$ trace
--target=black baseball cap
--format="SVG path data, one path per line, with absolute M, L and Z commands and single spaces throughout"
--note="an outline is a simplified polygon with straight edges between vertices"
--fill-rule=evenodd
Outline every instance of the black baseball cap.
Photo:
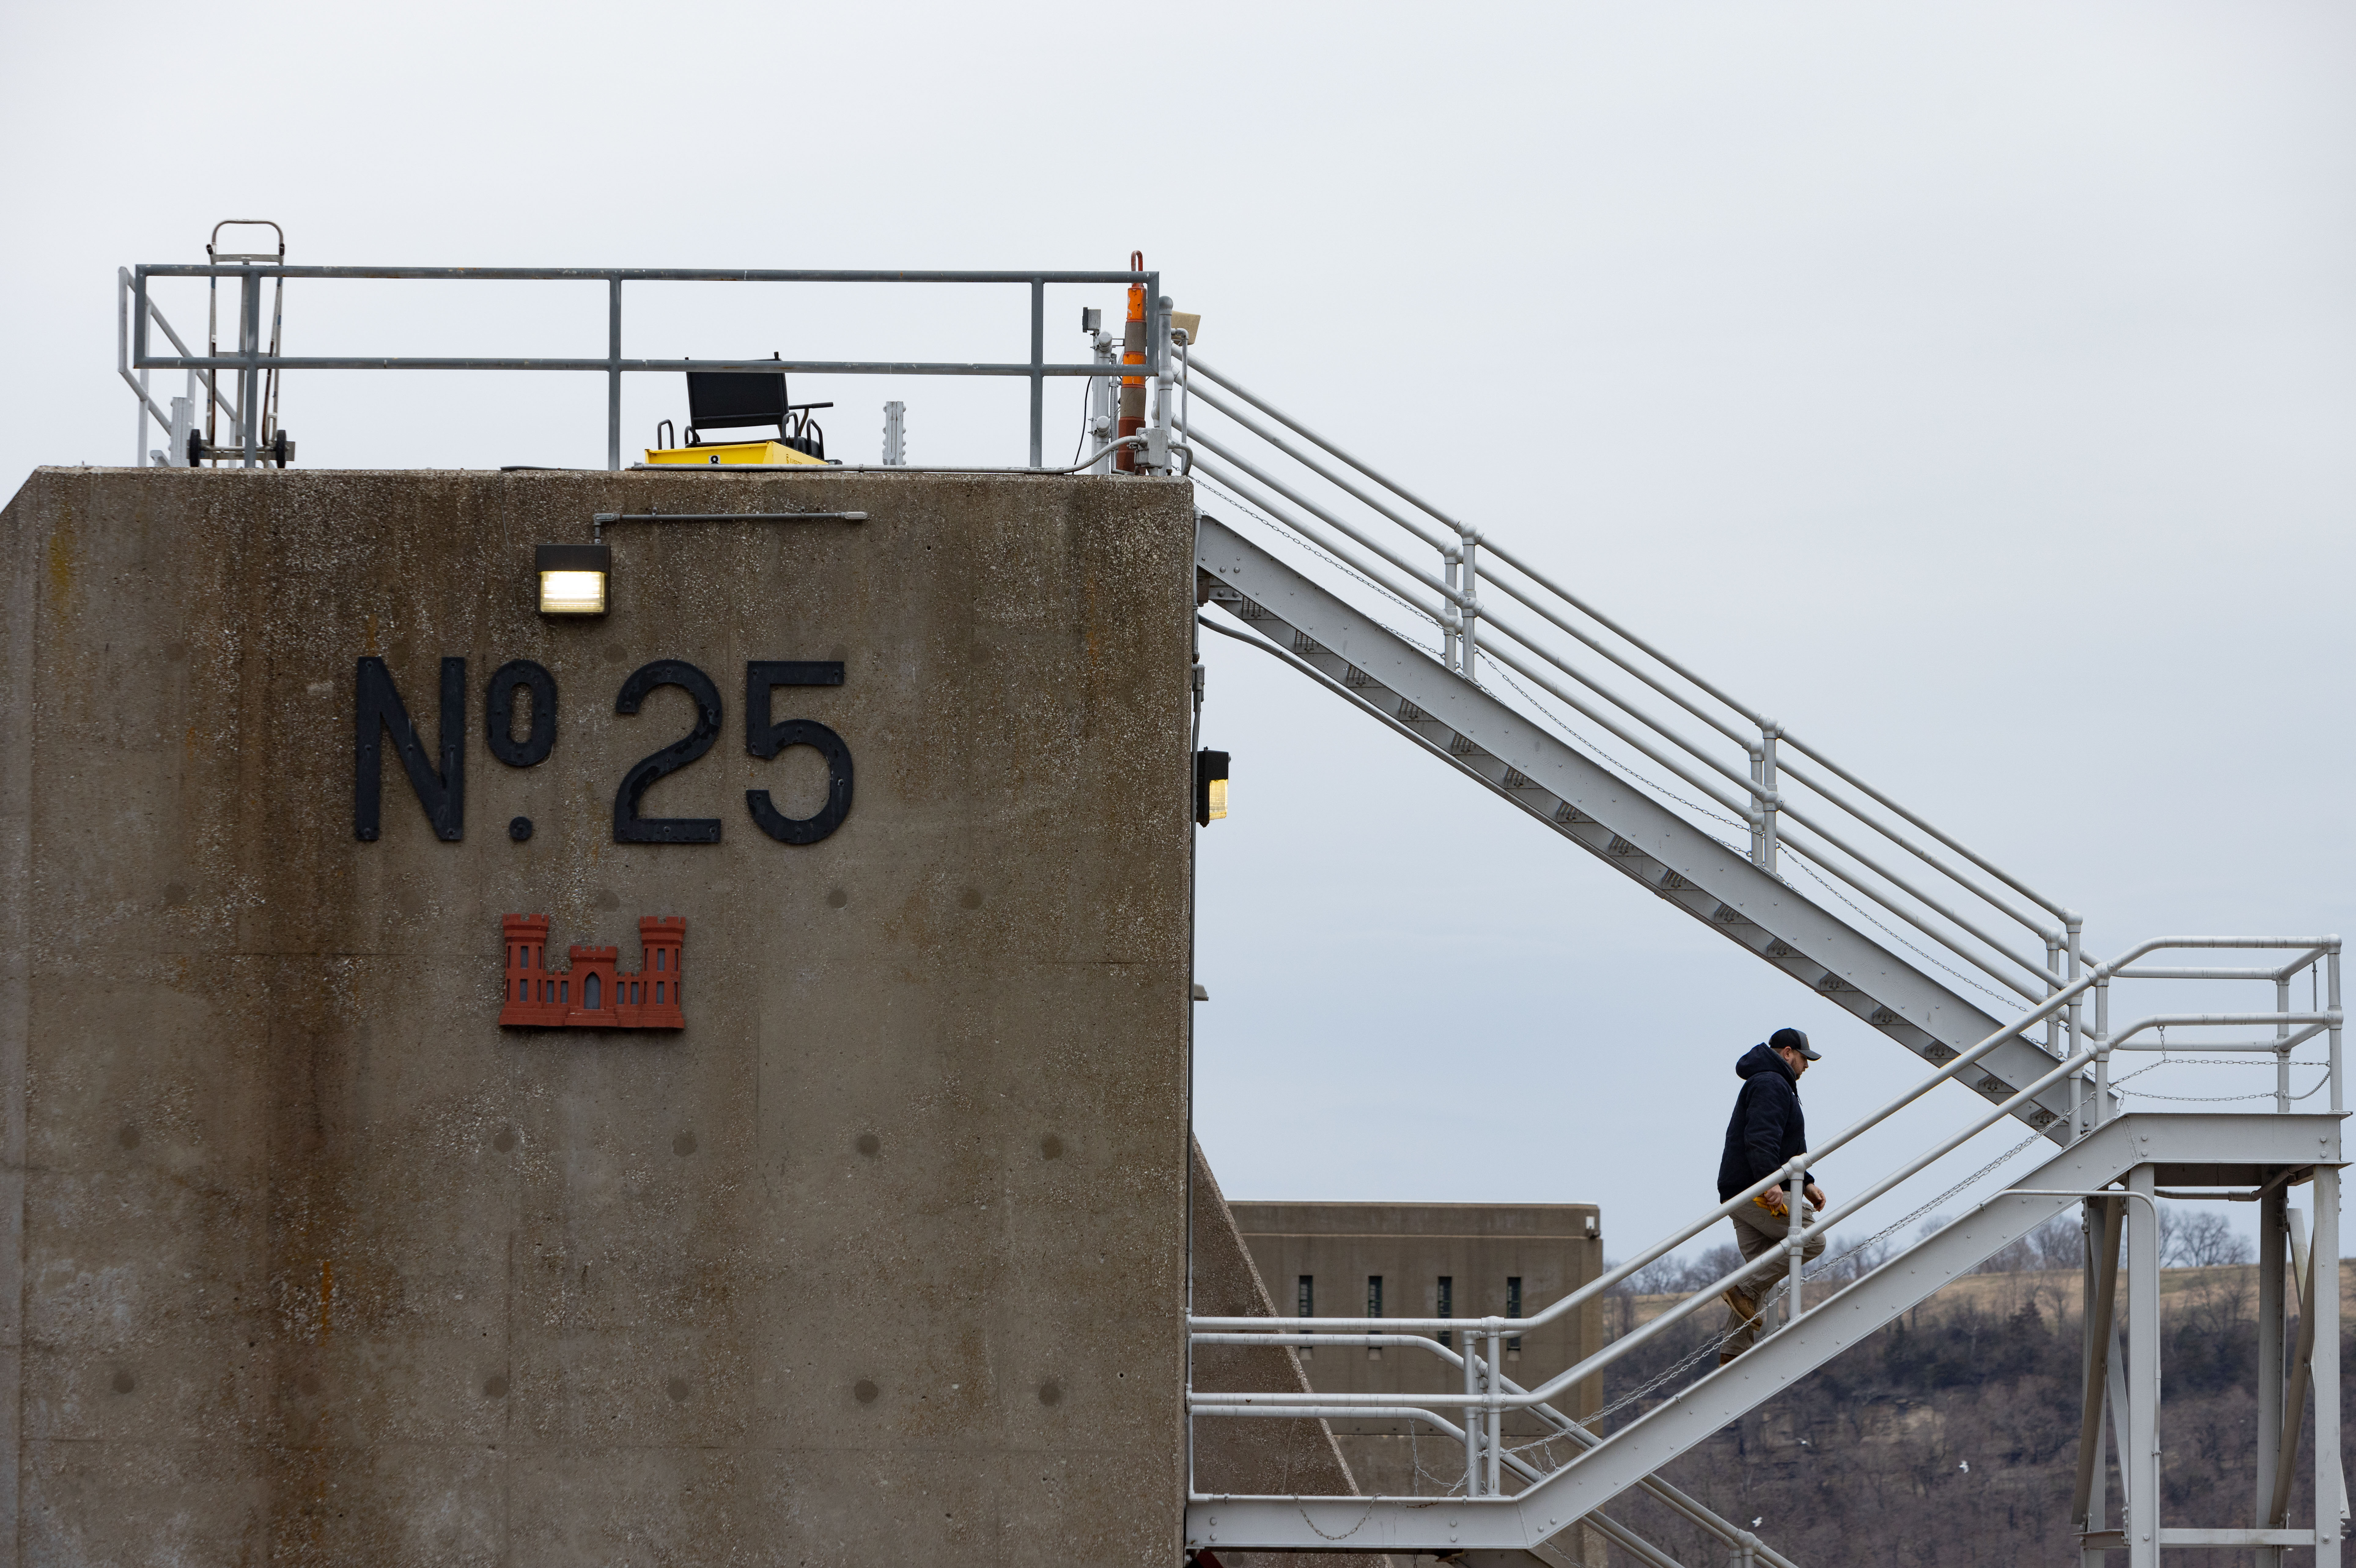
M 1813 1049 L 1804 1032 L 1795 1028 L 1785 1027 L 1773 1032 L 1768 1043 L 1774 1049 L 1795 1049 L 1806 1059 L 1811 1061 L 1821 1059 L 1821 1054 Z

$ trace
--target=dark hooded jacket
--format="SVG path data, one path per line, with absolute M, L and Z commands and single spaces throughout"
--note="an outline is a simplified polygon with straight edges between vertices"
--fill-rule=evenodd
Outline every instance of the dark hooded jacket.
M 1804 1121 L 1794 1074 L 1776 1052 L 1762 1042 L 1739 1058 L 1734 1071 L 1743 1081 L 1728 1127 L 1718 1185 L 1721 1202 L 1731 1198 L 1807 1149 Z

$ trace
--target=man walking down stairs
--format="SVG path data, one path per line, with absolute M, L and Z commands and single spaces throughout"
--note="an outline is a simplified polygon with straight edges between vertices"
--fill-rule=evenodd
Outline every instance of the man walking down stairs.
M 1719 1200 L 1725 1202 L 1805 1152 L 1807 1144 L 1797 1084 L 1811 1064 L 1821 1058 L 1803 1031 L 1785 1026 L 1740 1057 L 1734 1070 L 1742 1081 L 1729 1124 L 1718 1182 Z M 1758 1214 L 1746 1208 L 1730 1216 L 1741 1257 L 1747 1262 L 1786 1243 L 1790 1220 L 1783 1189 L 1772 1188 L 1753 1200 Z M 1755 1276 L 1725 1291 L 1730 1337 L 1720 1350 L 1719 1365 L 1728 1364 L 1758 1340 L 1761 1299 L 1773 1279 Z M 1811 1228 L 1826 1197 L 1811 1175 L 1804 1176 L 1803 1226 Z M 1823 1234 L 1809 1233 L 1803 1241 L 1803 1260 L 1815 1260 L 1826 1245 Z

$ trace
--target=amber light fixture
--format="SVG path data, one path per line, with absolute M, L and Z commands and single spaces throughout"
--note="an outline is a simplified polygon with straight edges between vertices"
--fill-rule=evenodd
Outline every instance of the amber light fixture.
M 1195 754 L 1195 815 L 1198 825 L 1207 826 L 1211 822 L 1226 818 L 1229 754 L 1223 751 L 1202 750 Z

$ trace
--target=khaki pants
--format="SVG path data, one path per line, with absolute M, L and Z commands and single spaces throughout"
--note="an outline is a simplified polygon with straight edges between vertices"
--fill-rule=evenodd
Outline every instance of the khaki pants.
M 1781 1252 L 1787 1237 L 1787 1219 L 1748 1203 L 1730 1216 L 1734 1225 L 1737 1244 L 1743 1261 L 1749 1262 L 1770 1251 Z M 1813 1261 L 1823 1253 L 1827 1238 L 1814 1230 L 1815 1216 L 1803 1198 L 1801 1205 L 1804 1234 L 1802 1254 L 1804 1261 Z M 1763 1298 L 1788 1272 L 1778 1270 L 1751 1276 L 1740 1288 L 1755 1298 Z M 1748 1349 L 1758 1338 L 1759 1326 L 1755 1321 L 1741 1326 L 1723 1348 L 1722 1354 L 1729 1355 Z M 1727 1329 L 1736 1329 L 1740 1318 L 1730 1308 L 1726 1323 Z

